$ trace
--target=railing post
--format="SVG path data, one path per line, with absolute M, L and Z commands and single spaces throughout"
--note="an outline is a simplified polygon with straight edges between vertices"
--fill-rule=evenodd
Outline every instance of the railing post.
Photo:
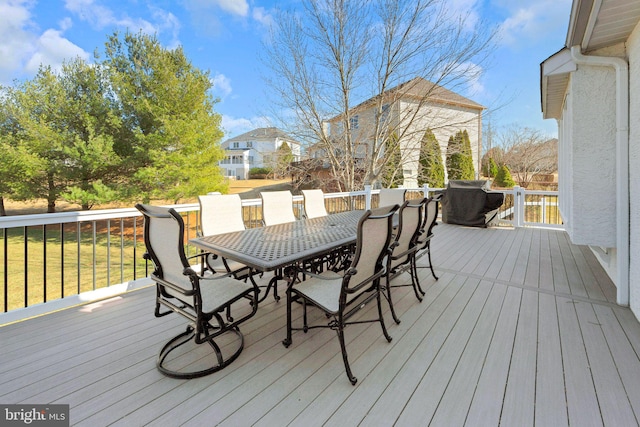
M 371 197 L 372 199 L 371 189 L 372 189 L 370 184 L 366 184 L 364 185 L 365 197 L 365 209 L 367 210 L 371 209 Z
M 423 186 L 423 196 L 424 198 L 428 198 L 429 196 L 429 187 L 428 183 L 425 183 Z
M 524 227 L 524 204 L 525 200 L 523 189 L 519 186 L 513 186 L 514 211 L 514 219 L 513 223 L 515 228 Z

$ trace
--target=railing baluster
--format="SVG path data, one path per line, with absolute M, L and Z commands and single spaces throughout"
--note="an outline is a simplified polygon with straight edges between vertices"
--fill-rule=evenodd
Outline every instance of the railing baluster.
M 3 263 L 4 271 L 3 269 L 4 283 L 4 312 L 8 312 L 8 301 L 9 297 L 8 292 L 8 234 L 7 229 L 3 229 L 3 253 L 4 251 Z
M 43 302 L 47 302 L 47 245 L 46 224 L 43 224 L 42 228 L 43 244 Z
M 96 264 L 97 266 L 96 259 L 96 221 L 91 221 L 92 227 L 92 279 L 93 283 L 92 285 L 92 289 L 96 290 Z
M 65 298 L 64 275 L 65 260 L 64 253 L 64 242 L 65 238 L 64 231 L 64 224 L 60 223 L 60 255 L 61 253 L 60 262 L 60 271 L 61 293 L 61 298 Z
M 110 274 L 111 260 L 110 256 L 111 252 L 111 220 L 107 218 L 107 273 L 107 286 L 110 286 L 111 283 L 110 278 Z
M 24 307 L 28 307 L 28 228 L 26 225 L 23 229 L 24 247 L 23 259 L 24 279 Z
M 81 288 L 81 229 L 80 222 L 77 222 L 77 232 L 76 236 L 77 246 L 77 292 L 79 295 Z
M 124 218 L 120 218 L 120 282 L 124 284 L 124 251 L 125 247 L 124 232 Z

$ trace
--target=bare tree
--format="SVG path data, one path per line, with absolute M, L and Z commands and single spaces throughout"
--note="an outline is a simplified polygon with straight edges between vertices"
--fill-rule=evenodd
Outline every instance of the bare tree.
M 526 188 L 530 185 L 536 175 L 541 174 L 548 174 L 556 172 L 558 167 L 558 162 L 557 139 L 551 138 L 545 135 L 539 130 L 517 125 L 513 125 L 501 132 L 498 138 L 501 147 L 504 152 L 502 162 L 508 166 L 515 181 L 520 185 Z
M 290 115 L 281 118 L 284 127 L 304 141 L 330 165 L 332 176 L 345 191 L 359 189 L 364 182 L 373 183 L 383 178 L 398 160 L 396 143 L 400 149 L 400 171 L 405 162 L 412 161 L 418 164 L 420 142 L 427 128 L 436 131 L 446 126 L 460 127 L 469 117 L 434 117 L 432 100 L 477 78 L 487 54 L 491 51 L 494 32 L 481 22 L 471 26 L 471 14 L 449 10 L 447 0 L 302 0 L 303 10 L 296 12 L 282 11 L 265 46 L 264 62 L 273 72 L 267 82 L 274 93 L 271 98 L 273 110 L 285 111 Z M 294 122 L 295 130 L 284 124 Z

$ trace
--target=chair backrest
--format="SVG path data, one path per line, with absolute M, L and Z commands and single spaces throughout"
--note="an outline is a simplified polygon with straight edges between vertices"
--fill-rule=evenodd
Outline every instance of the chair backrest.
M 213 235 L 244 230 L 245 226 L 242 213 L 242 202 L 240 196 L 236 194 L 226 195 L 209 195 L 203 195 L 198 197 L 200 205 L 200 230 L 203 236 Z
M 350 276 L 343 286 L 349 292 L 356 292 L 348 298 L 353 299 L 359 292 L 366 290 L 367 286 L 359 287 L 382 275 L 384 270 L 383 259 L 388 254 L 393 228 L 393 214 L 398 210 L 398 205 L 394 205 L 366 211 L 358 223 L 356 248 L 349 271 L 353 269 L 357 272 Z
M 293 210 L 293 197 L 291 192 L 287 190 L 283 191 L 260 192 L 262 203 L 262 220 L 265 226 L 293 222 L 297 219 Z
M 320 189 L 312 189 L 308 190 L 301 190 L 304 198 L 304 206 L 305 216 L 308 218 L 315 218 L 329 215 L 327 214 L 324 198 L 324 192 Z
M 192 290 L 194 286 L 189 277 L 184 274 L 185 269 L 190 267 L 184 251 L 184 223 L 182 218 L 174 209 L 147 205 L 137 204 L 136 208 L 144 215 L 144 239 L 147 252 L 154 264 L 155 269 L 152 276 L 172 283 L 188 292 Z M 184 294 L 179 294 L 168 287 L 159 284 L 167 294 L 183 298 Z
M 381 189 L 379 195 L 379 201 L 378 206 L 381 207 L 397 205 L 400 206 L 405 202 L 406 189 L 398 188 L 394 188 L 392 189 Z
M 426 233 L 426 236 L 430 236 L 433 232 L 432 230 L 436 223 L 438 212 L 438 207 L 439 203 L 437 199 L 429 198 L 426 203 L 425 212 L 425 219 L 423 223 L 423 229 Z
M 399 223 L 396 232 L 393 248 L 393 256 L 398 258 L 391 261 L 391 268 L 404 263 L 408 260 L 409 255 L 408 251 L 415 245 L 416 238 L 420 230 L 423 223 L 422 218 L 422 213 L 426 199 L 407 201 L 399 208 Z M 402 254 L 406 255 L 400 256 Z

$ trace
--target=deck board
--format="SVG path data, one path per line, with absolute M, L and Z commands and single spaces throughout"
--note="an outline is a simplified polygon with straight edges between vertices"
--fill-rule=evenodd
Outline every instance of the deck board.
M 554 425 L 639 425 L 640 415 L 640 324 L 629 309 L 615 305 L 616 289 L 588 247 L 572 245 L 564 232 L 545 229 L 473 228 L 439 224 L 432 242 L 433 262 L 440 280 L 434 280 L 428 267 L 418 271 L 426 295 L 420 304 L 410 287 L 394 288 L 394 302 L 402 323 L 395 325 L 384 301 L 385 320 L 393 342 L 386 342 L 377 323 L 352 325 L 345 330 L 350 361 L 359 383 L 352 387 L 346 377 L 335 331 L 321 329 L 294 333 L 292 346 L 283 347 L 286 304 L 267 298 L 256 315 L 240 327 L 245 336 L 245 350 L 233 364 L 218 373 L 194 380 L 176 380 L 162 376 L 154 366 L 159 347 L 186 326 L 178 316 L 153 317 L 154 288 L 150 287 L 99 302 L 0 327 L 0 400 L 6 403 L 69 403 L 72 425 L 224 425 L 294 426 L 351 425 L 443 426 Z M 199 350 L 185 354 L 180 363 L 196 363 L 203 353 Z M 355 315 L 357 319 L 376 314 L 376 304 L 369 304 Z M 294 320 L 300 322 L 301 308 L 294 306 Z M 393 280 L 410 283 L 406 273 Z M 324 320 L 321 314 L 311 311 L 313 320 Z M 418 262 L 426 266 L 426 256 Z

